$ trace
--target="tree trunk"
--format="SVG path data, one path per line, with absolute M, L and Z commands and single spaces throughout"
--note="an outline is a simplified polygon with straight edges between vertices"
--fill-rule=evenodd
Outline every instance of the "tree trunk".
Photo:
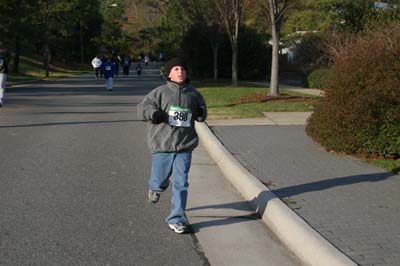
M 233 45 L 232 46 L 232 84 L 233 86 L 237 86 L 238 82 L 237 74 L 238 70 L 237 60 L 238 54 L 238 49 L 237 44 Z
M 280 94 L 279 89 L 279 33 L 277 30 L 277 26 L 273 21 L 272 24 L 271 28 L 272 38 L 272 62 L 271 67 L 270 88 L 270 95 L 277 96 Z
M 219 25 L 215 23 L 211 26 L 210 30 L 206 31 L 207 32 L 205 37 L 209 40 L 209 43 L 212 50 L 213 56 L 213 77 L 216 82 L 218 79 L 218 57 L 220 40 L 220 36 Z
M 19 62 L 21 49 L 20 36 L 19 32 L 20 30 L 20 26 L 21 18 L 20 14 L 21 4 L 21 0 L 16 0 L 15 5 L 16 8 L 15 13 L 15 20 L 16 18 L 15 26 L 15 30 L 16 34 L 15 39 L 15 50 L 14 61 L 13 72 L 17 74 L 18 72 L 19 74 Z
M 213 76 L 215 81 L 219 80 L 218 79 L 218 44 L 212 47 L 213 55 Z
M 20 36 L 19 34 L 16 35 L 15 46 L 14 62 L 13 71 L 16 75 L 17 74 L 19 73 L 19 69 L 20 55 L 21 51 Z
M 235 17 L 235 24 L 234 33 L 232 37 L 231 36 L 232 50 L 232 80 L 233 86 L 237 86 L 238 84 L 238 65 L 237 61 L 238 55 L 238 48 L 239 32 L 240 22 L 240 18 L 238 14 L 240 11 L 241 10 L 236 10 L 237 13 Z
M 48 0 L 46 0 L 45 3 L 45 16 L 44 43 L 44 63 L 45 75 L 47 79 L 49 76 L 49 55 L 50 51 L 48 43 L 48 33 L 49 15 L 49 4 Z
M 81 19 L 80 21 L 80 58 L 81 64 L 84 64 L 84 45 L 83 28 L 83 24 Z
M 49 78 L 49 72 L 50 72 L 49 68 L 50 68 L 49 66 L 50 50 L 47 44 L 46 44 L 44 48 L 44 55 L 43 53 L 44 58 L 44 62 L 45 76 L 47 78 Z

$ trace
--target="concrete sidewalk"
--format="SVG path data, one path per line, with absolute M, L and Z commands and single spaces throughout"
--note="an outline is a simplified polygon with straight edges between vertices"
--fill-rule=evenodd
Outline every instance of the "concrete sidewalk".
M 210 126 L 225 126 L 250 125 L 248 126 L 257 125 L 305 125 L 307 120 L 310 116 L 312 112 L 265 112 L 264 115 L 265 117 L 258 118 L 236 119 L 207 120 L 207 124 Z
M 360 265 L 366 266 L 375 265 L 400 265 L 400 177 L 389 173 L 349 156 L 341 156 L 328 153 L 306 136 L 302 125 L 249 125 L 248 120 L 246 125 L 228 126 L 216 125 L 212 127 L 213 132 L 223 144 L 244 167 L 265 184 L 269 184 L 270 189 L 280 198 L 296 213 L 332 244 Z
M 297 86 L 289 85 L 284 83 L 280 83 L 280 89 L 289 89 L 287 90 L 298 92 L 315 96 L 323 96 L 323 91 L 319 89 L 308 88 L 300 87 L 302 86 Z M 245 82 L 248 84 L 266 87 L 269 87 L 271 83 L 267 82 Z
M 192 228 L 210 264 L 218 266 L 300 266 L 298 259 L 292 255 L 288 251 L 267 228 L 260 218 L 247 202 L 245 201 L 225 178 L 216 164 L 210 157 L 202 144 L 193 153 L 192 165 L 189 179 L 190 186 L 188 204 L 186 213 Z

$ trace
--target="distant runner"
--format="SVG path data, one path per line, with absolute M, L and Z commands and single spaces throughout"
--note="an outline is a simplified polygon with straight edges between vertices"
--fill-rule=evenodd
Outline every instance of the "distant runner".
M 106 88 L 108 91 L 112 91 L 113 89 L 113 79 L 115 71 L 115 65 L 110 57 L 108 57 L 102 67 L 103 69 L 104 77 L 106 80 Z
M 0 40 L 0 107 L 4 106 L 3 105 L 3 103 L 4 93 L 6 88 L 6 84 L 8 72 L 8 60 L 11 54 L 10 53 L 8 49 L 2 47 L 2 43 Z
M 102 59 L 101 61 L 100 56 L 96 56 L 92 61 L 91 63 L 94 69 L 95 73 L 96 80 L 98 78 L 99 78 L 101 70 L 102 63 Z

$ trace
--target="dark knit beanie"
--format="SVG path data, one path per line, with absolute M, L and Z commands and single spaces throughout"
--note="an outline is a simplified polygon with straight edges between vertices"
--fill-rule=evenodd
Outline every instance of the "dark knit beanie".
M 185 69 L 187 74 L 188 74 L 188 68 L 186 63 L 183 59 L 179 57 L 175 57 L 168 61 L 165 66 L 165 75 L 168 76 L 169 76 L 171 69 L 176 66 L 181 66 Z

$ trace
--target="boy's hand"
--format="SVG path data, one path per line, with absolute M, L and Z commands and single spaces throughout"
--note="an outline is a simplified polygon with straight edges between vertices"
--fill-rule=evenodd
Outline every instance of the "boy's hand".
M 197 117 L 202 117 L 204 115 L 204 111 L 203 107 L 199 107 L 195 108 L 195 109 L 193 114 L 195 119 L 199 118 Z
M 163 122 L 167 122 L 168 118 L 168 114 L 166 112 L 159 110 L 158 110 L 154 112 L 152 118 L 152 122 L 155 124 L 159 124 Z

